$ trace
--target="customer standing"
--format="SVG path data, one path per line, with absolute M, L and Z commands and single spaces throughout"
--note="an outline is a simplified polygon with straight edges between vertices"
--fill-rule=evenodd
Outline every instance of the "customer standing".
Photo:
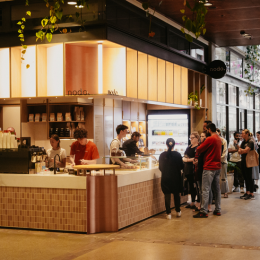
M 195 201 L 197 193 L 196 185 L 195 180 L 194 171 L 194 167 L 193 163 L 198 145 L 199 141 L 200 138 L 198 133 L 197 132 L 193 132 L 190 136 L 191 145 L 187 147 L 186 151 L 185 151 L 183 159 L 184 165 L 184 174 L 187 179 L 189 186 L 189 191 L 191 195 L 191 204 L 185 207 L 187 208 L 196 209 Z
M 205 152 L 202 179 L 202 196 L 201 209 L 199 213 L 193 216 L 195 218 L 208 218 L 208 209 L 209 193 L 212 187 L 215 193 L 215 209 L 213 213 L 214 215 L 221 216 L 221 197 L 219 181 L 220 176 L 221 164 L 222 141 L 216 132 L 216 128 L 215 124 L 211 123 L 206 126 L 208 132 L 211 136 L 206 139 L 197 149 L 198 154 Z
M 254 143 L 251 139 L 250 136 L 251 134 L 249 130 L 247 129 L 246 129 L 242 131 L 242 137 L 244 140 L 241 145 L 238 151 L 239 154 L 241 154 L 242 160 L 242 170 L 246 184 L 246 193 L 242 196 L 239 198 L 247 200 L 250 199 L 254 200 L 255 198 L 254 193 L 253 195 L 254 186 L 254 182 L 252 178 L 252 167 L 247 167 L 246 164 L 246 157 L 248 153 L 252 150 L 254 150 Z
M 229 144 L 228 148 L 228 152 L 231 153 L 230 162 L 235 163 L 237 167 L 235 168 L 234 173 L 234 184 L 235 188 L 233 191 L 233 192 L 237 192 L 239 191 L 239 187 L 237 186 L 240 186 L 240 192 L 243 193 L 244 193 L 244 180 L 243 175 L 241 169 L 241 157 L 238 153 L 239 146 L 240 142 L 240 133 L 236 132 L 234 134 L 234 140 L 232 140 Z
M 169 151 L 161 153 L 159 160 L 159 168 L 162 173 L 161 184 L 161 189 L 165 196 L 166 218 L 171 220 L 171 210 L 170 206 L 171 202 L 171 194 L 174 194 L 174 199 L 176 215 L 177 217 L 181 217 L 180 202 L 180 194 L 183 188 L 182 181 L 181 171 L 184 167 L 181 155 L 178 151 L 173 151 L 175 144 L 174 139 L 170 138 L 165 142 Z
M 123 144 L 122 150 L 124 150 L 126 154 L 126 156 L 135 156 L 137 154 L 141 155 L 144 153 L 140 151 L 137 146 L 137 141 L 138 143 L 141 135 L 139 132 L 135 132 L 131 134 L 131 139 L 125 141 Z
M 259 155 L 259 173 L 260 171 L 260 132 L 259 130 L 256 134 L 257 139 L 257 143 L 258 147 L 257 151 Z

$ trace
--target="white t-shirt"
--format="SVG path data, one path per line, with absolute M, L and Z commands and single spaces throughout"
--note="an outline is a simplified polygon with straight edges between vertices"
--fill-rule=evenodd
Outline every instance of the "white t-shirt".
M 48 150 L 47 149 L 47 153 L 46 151 L 48 158 L 49 161 L 48 164 L 49 162 L 48 166 L 49 168 L 53 168 L 54 166 L 54 162 L 51 162 L 50 159 L 54 159 L 54 157 L 57 153 L 60 157 L 60 162 L 62 162 L 65 157 L 66 159 L 66 150 L 62 148 L 60 148 L 57 150 L 53 150 L 53 148 Z M 57 155 L 56 160 L 58 160 L 58 156 Z
M 230 153 L 230 161 L 233 162 L 237 162 L 241 161 L 241 156 L 237 153 L 239 152 L 234 152 L 236 153 Z M 234 140 L 232 140 L 229 144 L 228 148 L 233 150 L 237 149 L 236 148 L 234 144 Z M 240 142 L 237 143 L 240 144 Z
M 116 139 L 113 139 L 110 145 L 110 155 L 111 157 L 111 152 L 114 150 L 118 151 L 121 145 L 121 141 L 119 139 L 115 138 Z M 111 160 L 113 164 L 115 163 L 114 159 L 111 159 Z

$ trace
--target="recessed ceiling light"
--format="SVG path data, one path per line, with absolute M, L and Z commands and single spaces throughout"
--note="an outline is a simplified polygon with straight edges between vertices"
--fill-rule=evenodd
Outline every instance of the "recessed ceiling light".
M 81 5 L 77 6 L 79 5 L 74 6 L 77 8 L 83 8 L 85 6 Z
M 76 2 L 70 1 L 72 2 L 67 2 L 67 4 L 72 5 L 76 5 L 78 3 Z
M 207 2 L 203 5 L 206 6 L 212 6 L 212 4 L 208 2 Z

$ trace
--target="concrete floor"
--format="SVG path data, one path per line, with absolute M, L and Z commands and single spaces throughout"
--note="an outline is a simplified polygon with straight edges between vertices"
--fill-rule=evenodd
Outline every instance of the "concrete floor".
M 185 260 L 194 259 L 226 259 L 230 260 L 234 259 L 238 260 L 247 258 L 250 259 L 260 259 L 260 194 L 255 195 L 256 201 L 247 201 L 239 199 L 240 193 L 232 193 L 227 200 L 222 197 L 222 217 L 217 217 L 210 214 L 208 219 L 194 219 L 192 210 L 182 207 L 182 218 L 175 218 L 175 211 L 172 211 L 173 218 L 166 221 L 165 214 L 161 214 L 115 233 L 92 234 L 94 235 L 51 232 L 32 231 L 8 229 L 0 229 L 0 260 L 35 260 L 47 260 L 51 259 L 56 260 L 70 260 L 75 259 L 79 260 L 88 259 L 99 260 L 103 259 L 124 260 L 140 259 L 144 260 L 171 259 Z

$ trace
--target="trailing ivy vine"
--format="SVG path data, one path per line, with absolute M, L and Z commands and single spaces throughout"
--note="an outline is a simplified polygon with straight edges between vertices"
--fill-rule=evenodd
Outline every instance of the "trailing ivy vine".
M 204 5 L 206 2 L 206 0 L 195 0 L 195 4 L 192 8 L 189 2 L 185 0 L 184 3 L 184 9 L 183 9 L 179 11 L 183 14 L 182 19 L 184 23 L 183 29 L 182 27 L 181 30 L 185 35 L 185 37 L 189 42 L 193 42 L 193 38 L 190 33 L 193 33 L 196 39 L 201 35 L 206 33 L 206 27 L 205 29 L 206 24 L 205 19 L 207 13 L 207 9 Z M 192 11 L 192 15 L 193 16 L 189 17 L 186 11 L 186 7 L 190 10 Z
M 245 59 L 246 65 L 244 69 L 245 79 L 246 79 L 250 82 L 248 85 L 248 89 L 244 91 L 246 94 L 246 96 L 254 94 L 256 89 L 252 85 L 252 83 L 256 83 L 255 81 L 255 77 L 258 76 L 259 76 L 259 70 L 256 70 L 256 66 L 258 61 L 259 61 L 260 55 L 259 51 L 260 53 L 259 46 L 257 45 L 246 46 L 246 54 Z

